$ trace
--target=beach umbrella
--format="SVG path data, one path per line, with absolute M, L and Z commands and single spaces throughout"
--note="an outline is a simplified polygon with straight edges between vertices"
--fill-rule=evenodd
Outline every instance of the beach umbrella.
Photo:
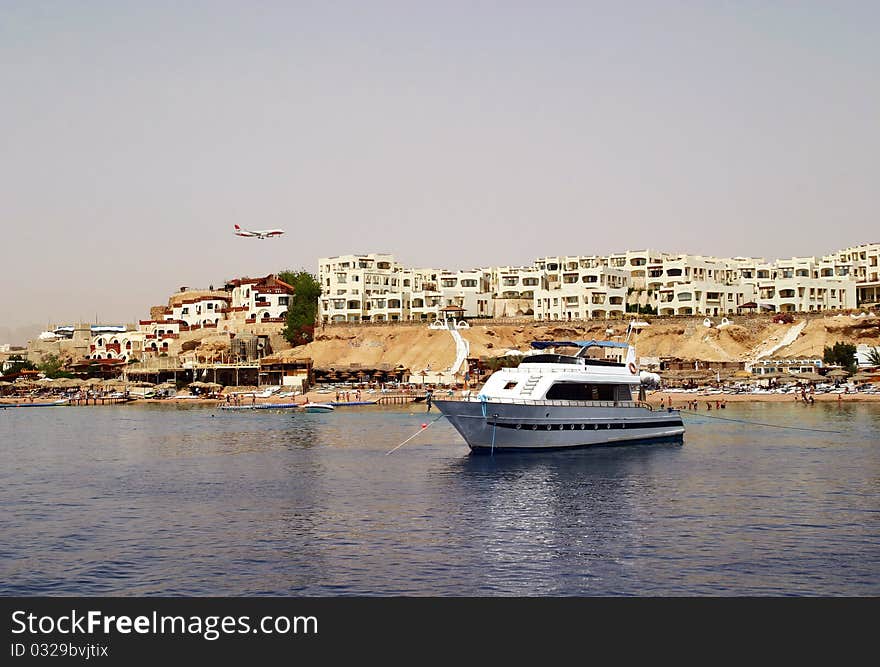
M 803 373 L 798 373 L 793 376 L 797 379 L 809 381 L 814 382 L 820 382 L 824 380 L 824 376 L 814 372 L 807 372 Z
M 848 372 L 842 369 L 834 369 L 827 373 L 828 377 L 838 378 L 842 378 L 850 376 Z
M 762 379 L 779 379 L 791 377 L 788 373 L 777 371 L 772 371 L 774 372 L 754 375 L 755 379 L 761 380 Z
M 859 372 L 855 374 L 849 379 L 861 382 L 880 382 L 880 372 L 876 373 L 863 372 Z
M 53 380 L 46 378 L 37 382 L 40 387 L 47 387 L 59 389 L 66 389 L 81 386 L 82 382 L 81 380 L 69 378 L 60 378 Z

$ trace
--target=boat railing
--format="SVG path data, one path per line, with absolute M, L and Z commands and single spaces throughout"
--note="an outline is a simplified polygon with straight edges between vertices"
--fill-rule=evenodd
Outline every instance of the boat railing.
M 484 402 L 491 403 L 537 406 L 568 407 L 592 407 L 615 408 L 640 408 L 653 411 L 652 406 L 646 402 L 640 401 L 593 401 L 559 400 L 511 399 L 504 398 L 500 399 L 487 398 Z M 483 402 L 483 399 L 472 395 L 463 399 L 470 402 Z
M 531 366 L 527 364 L 514 367 L 510 367 L 503 369 L 504 371 L 533 375 L 539 372 L 542 374 L 558 374 L 587 373 L 591 375 L 602 373 L 608 373 L 609 369 L 612 369 L 611 375 L 622 375 L 628 378 L 631 376 L 625 366 L 621 365 L 564 364 L 558 364 L 559 367 L 552 368 L 545 365 L 539 365 Z M 613 371 L 622 371 L 618 373 Z

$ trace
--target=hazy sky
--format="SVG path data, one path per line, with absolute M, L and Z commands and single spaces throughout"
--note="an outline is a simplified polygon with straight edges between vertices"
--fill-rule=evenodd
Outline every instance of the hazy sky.
M 703 254 L 782 256 L 820 254 L 852 244 L 880 241 L 878 186 L 880 182 L 880 2 L 720 2 L 316 2 L 53 2 L 0 0 L 0 210 L 3 286 L 0 290 L 0 327 L 75 320 L 134 321 L 181 285 L 198 286 L 290 268 L 316 269 L 318 256 L 390 251 L 408 265 L 450 268 L 527 263 L 542 255 L 602 253 L 646 247 Z M 284 227 L 288 235 L 276 240 L 240 239 L 231 234 L 234 223 L 253 228 Z

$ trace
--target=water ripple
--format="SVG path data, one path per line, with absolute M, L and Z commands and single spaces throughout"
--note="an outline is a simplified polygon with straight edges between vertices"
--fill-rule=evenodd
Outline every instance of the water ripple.
M 472 456 L 453 430 L 441 420 L 391 457 L 384 452 L 419 430 L 425 413 L 405 408 L 339 410 L 333 415 L 225 414 L 205 409 L 140 406 L 0 412 L 0 595 L 876 595 L 880 593 L 880 414 L 878 406 L 801 406 L 760 404 L 727 406 L 730 418 L 845 429 L 844 435 L 761 429 L 700 419 L 689 424 L 684 446 L 671 444 L 526 455 Z

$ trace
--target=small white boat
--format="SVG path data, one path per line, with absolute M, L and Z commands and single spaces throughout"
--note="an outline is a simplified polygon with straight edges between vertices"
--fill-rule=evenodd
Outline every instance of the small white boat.
M 319 403 L 309 402 L 302 406 L 305 411 L 311 413 L 320 413 L 333 412 L 336 408 L 328 403 Z

